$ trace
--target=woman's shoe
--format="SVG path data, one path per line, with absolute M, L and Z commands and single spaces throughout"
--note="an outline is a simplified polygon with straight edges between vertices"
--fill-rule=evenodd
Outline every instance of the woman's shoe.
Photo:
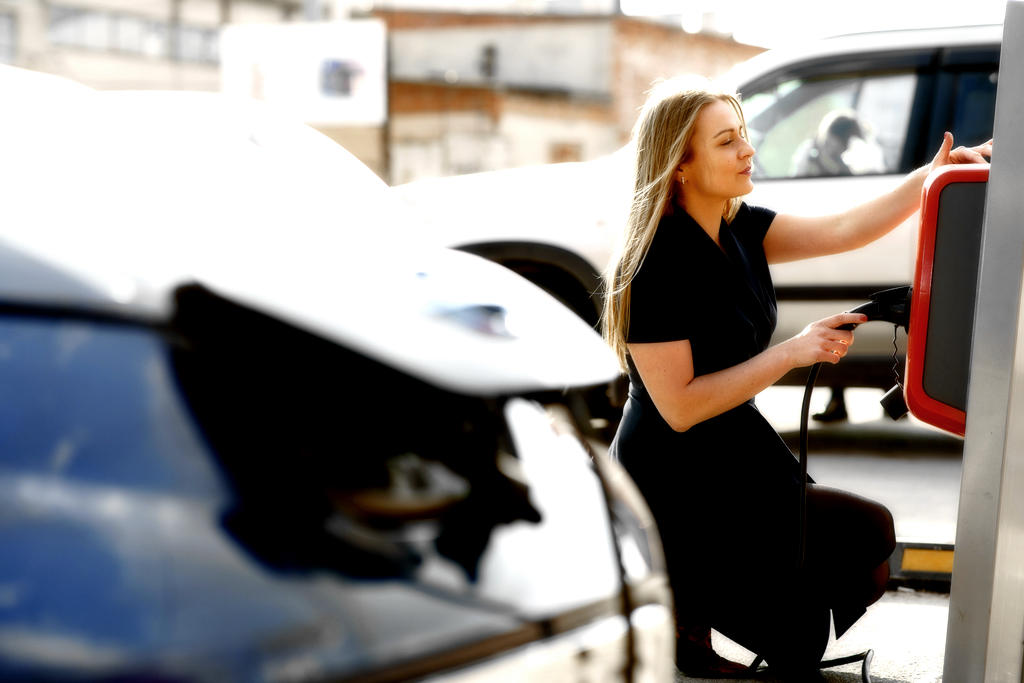
M 717 679 L 732 679 L 750 677 L 749 667 L 724 658 L 714 650 L 711 641 L 711 627 L 684 626 L 677 628 L 676 661 L 677 668 L 687 676 L 696 678 Z

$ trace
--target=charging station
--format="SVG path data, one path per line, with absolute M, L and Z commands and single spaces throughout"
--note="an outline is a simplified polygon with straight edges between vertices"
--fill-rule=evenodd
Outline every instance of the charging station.
M 965 435 L 967 394 L 970 371 L 970 356 L 983 222 L 989 168 L 988 164 L 946 166 L 932 173 L 926 180 L 922 197 L 917 259 L 909 319 L 905 385 L 906 407 L 920 420 L 961 436 Z
M 1016 126 L 1024 107 L 1024 0 L 1007 0 L 1003 30 L 994 129 L 995 148 L 991 164 L 961 165 L 937 170 L 929 176 L 923 193 L 916 273 L 910 296 L 909 317 L 905 319 L 899 292 L 888 290 L 862 307 L 869 318 L 903 324 L 909 329 L 904 394 L 907 408 L 920 420 L 964 437 L 960 492 L 942 680 L 960 683 L 1022 683 L 1024 672 L 1024 473 L 1024 189 L 1024 140 Z
M 1018 128 L 1020 112 L 1024 110 L 1024 0 L 1008 0 L 1003 29 L 994 130 L 995 147 L 984 197 L 983 221 L 978 249 L 976 286 L 969 346 L 969 369 L 963 422 L 965 437 L 943 675 L 943 680 L 958 683 L 1020 683 L 1024 658 L 1024 519 L 1024 300 L 1020 294 L 1024 269 L 1024 139 Z M 944 368 L 929 370 L 927 362 L 921 366 L 921 391 L 933 398 L 941 398 L 950 389 L 931 382 Z M 942 337 L 963 337 L 958 324 L 948 322 L 926 332 L 927 355 Z M 933 314 L 943 293 L 933 288 L 929 305 Z M 953 260 L 968 259 L 954 247 Z M 961 308 L 971 297 L 960 292 Z M 941 251 L 942 235 L 935 243 Z M 954 354 L 964 354 L 962 345 Z

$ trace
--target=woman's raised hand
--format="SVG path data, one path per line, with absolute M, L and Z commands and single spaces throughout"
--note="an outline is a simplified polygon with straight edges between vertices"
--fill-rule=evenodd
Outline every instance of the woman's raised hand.
M 993 139 L 973 147 L 962 147 L 953 148 L 953 135 L 949 132 L 945 132 L 942 144 L 931 163 L 931 171 L 944 165 L 951 164 L 974 163 L 984 163 L 991 158 L 993 146 Z
M 787 345 L 793 367 L 804 367 L 818 362 L 837 363 L 845 356 L 854 340 L 853 330 L 836 329 L 845 325 L 856 325 L 867 321 L 867 315 L 856 313 L 841 313 L 809 324 L 802 332 L 782 344 Z

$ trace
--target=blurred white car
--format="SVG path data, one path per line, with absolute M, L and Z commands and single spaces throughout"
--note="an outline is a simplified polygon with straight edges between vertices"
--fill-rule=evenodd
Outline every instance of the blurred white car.
M 386 188 L 368 169 L 327 139 L 254 103 L 192 93 L 102 93 L 0 66 L 0 142 L 5 213 L 0 239 L 0 680 L 374 681 L 672 680 L 672 611 L 656 529 L 636 489 L 621 469 L 589 452 L 568 421 L 556 421 L 532 398 L 536 393 L 608 381 L 618 370 L 599 336 L 549 295 L 520 277 L 479 257 L 447 249 L 407 250 L 373 236 L 387 233 Z
M 973 145 L 991 138 L 1002 26 L 982 26 L 869 33 L 844 36 L 768 51 L 740 65 L 720 80 L 723 86 L 741 94 L 753 144 L 757 148 L 755 188 L 745 201 L 785 212 L 815 214 L 837 211 L 892 189 L 906 173 L 930 161 L 946 130 L 952 131 L 958 144 Z M 623 225 L 632 185 L 630 149 L 594 161 L 513 169 L 412 182 L 391 190 L 425 219 L 417 225 L 433 242 L 480 254 L 505 265 L 555 294 L 591 325 L 597 326 L 601 304 L 600 277 Z M 870 293 L 911 282 L 916 252 L 917 217 L 871 245 L 847 254 L 774 266 L 772 272 L 780 304 L 777 341 L 795 335 L 808 323 L 866 301 Z M 903 355 L 904 336 L 895 350 L 892 328 L 870 324 L 857 331 L 857 342 L 843 363 L 825 370 L 819 384 L 890 387 L 893 383 L 894 350 Z M 808 163 L 814 141 L 840 112 L 855 120 L 857 134 L 848 137 L 842 166 Z M 617 413 L 604 393 L 590 392 L 592 415 L 605 423 Z M 806 370 L 791 373 L 782 381 L 803 384 Z

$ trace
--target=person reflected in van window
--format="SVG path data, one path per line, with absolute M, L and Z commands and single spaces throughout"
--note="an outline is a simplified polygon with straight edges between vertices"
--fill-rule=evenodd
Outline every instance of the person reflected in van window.
M 992 143 L 953 149 L 952 134 L 946 133 L 931 163 L 909 174 L 895 191 L 845 211 L 827 216 L 795 216 L 745 204 L 742 197 L 752 190 L 751 169 L 755 151 L 748 140 L 743 112 L 736 95 L 713 91 L 705 80 L 696 86 L 669 81 L 653 89 L 634 128 L 635 157 L 633 199 L 620 249 L 607 274 L 603 331 L 631 382 L 623 416 L 609 451 L 633 477 L 650 506 L 662 538 L 677 611 L 677 666 L 695 677 L 741 677 L 746 667 L 718 656 L 711 644 L 712 627 L 761 657 L 785 680 L 821 680 L 818 665 L 830 637 L 830 617 L 840 638 L 885 591 L 894 541 L 893 517 L 883 505 L 815 482 L 808 485 L 806 561 L 799 561 L 799 461 L 755 406 L 754 397 L 793 369 L 820 362 L 839 363 L 854 341 L 854 332 L 838 328 L 867 321 L 861 314 L 839 313 L 809 324 L 799 335 L 769 347 L 776 320 L 776 301 L 768 264 L 839 253 L 865 245 L 899 225 L 917 210 L 924 179 L 930 170 L 948 163 L 979 162 L 991 154 Z
M 851 146 L 851 141 L 855 138 L 866 142 L 868 138 L 863 127 L 852 110 L 832 110 L 823 117 L 816 134 L 813 138 L 802 143 L 795 155 L 796 160 L 795 177 L 819 176 L 846 176 L 855 174 L 843 156 Z

